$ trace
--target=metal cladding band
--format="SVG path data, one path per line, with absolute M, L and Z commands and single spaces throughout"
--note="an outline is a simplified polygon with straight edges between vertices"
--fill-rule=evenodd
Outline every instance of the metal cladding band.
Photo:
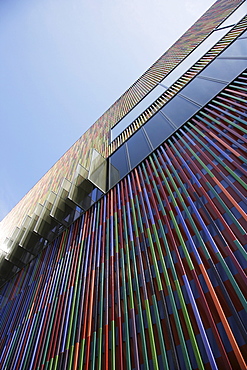
M 246 128 L 247 108 L 247 73 L 245 72 L 234 81 L 133 170 L 66 230 L 37 257 L 2 288 L 0 358 L 0 368 L 5 370 L 20 369 L 186 369 L 246 369 L 247 342 L 246 325 L 246 263 L 247 187 L 246 183 L 247 167 L 247 132 Z

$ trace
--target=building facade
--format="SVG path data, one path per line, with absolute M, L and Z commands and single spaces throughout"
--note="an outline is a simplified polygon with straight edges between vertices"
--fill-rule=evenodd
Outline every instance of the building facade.
M 176 43 L 135 82 L 63 156 L 29 192 L 1 223 L 2 251 L 0 263 L 1 294 L 0 339 L 0 368 L 5 370 L 22 369 L 246 369 L 247 354 L 246 305 L 247 155 L 247 31 L 246 0 L 218 0 Z

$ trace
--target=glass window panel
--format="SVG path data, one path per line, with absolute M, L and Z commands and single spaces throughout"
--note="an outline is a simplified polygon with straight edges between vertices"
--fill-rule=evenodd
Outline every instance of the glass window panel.
M 203 105 L 205 104 L 215 96 L 219 91 L 223 89 L 226 84 L 216 82 L 199 78 L 194 78 L 180 93 L 200 104 Z
M 99 199 L 100 199 L 103 194 L 103 192 L 97 188 L 95 188 L 92 192 L 90 196 L 91 196 L 92 200 L 95 202 Z
M 142 113 L 165 91 L 165 88 L 159 85 L 158 85 L 143 99 L 123 118 L 119 121 L 119 122 L 111 131 L 111 141 L 112 141 L 122 132 Z
M 216 31 L 218 32 L 214 32 L 210 35 L 199 45 L 193 50 L 191 54 L 186 57 L 172 72 L 161 81 L 161 84 L 167 87 L 171 86 L 177 79 L 181 76 L 195 63 L 212 47 L 214 46 L 216 42 L 220 40 L 228 31 L 229 33 L 229 29 L 224 29 L 220 30 Z
M 247 43 L 245 39 L 238 39 L 223 52 L 220 56 L 220 58 L 223 57 L 247 57 Z
M 130 171 L 127 159 L 126 150 L 126 144 L 125 144 L 119 148 L 110 158 L 110 187 L 111 187 L 116 183 Z
M 111 140 L 113 140 L 127 127 L 156 99 L 164 92 L 164 87 L 166 88 L 170 86 L 184 73 L 200 58 L 219 40 L 232 28 L 218 29 L 213 32 L 184 59 L 172 72 L 161 81 L 161 85 L 157 86 L 119 122 L 111 131 Z M 241 6 L 228 17 L 219 27 L 220 28 L 235 24 L 246 14 L 247 6 L 247 2 L 244 2 Z M 245 34 L 246 37 L 246 31 Z
M 141 128 L 140 130 L 135 133 L 127 142 L 127 145 L 130 159 L 131 167 L 132 168 L 134 167 L 151 152 L 151 149 L 147 141 L 143 131 Z
M 167 137 L 175 131 L 175 130 L 162 114 L 158 112 L 155 116 L 150 119 L 144 126 L 144 128 L 154 148 L 155 148 L 161 144 Z
M 178 96 L 175 96 L 171 101 L 167 103 L 161 111 L 166 115 L 167 115 L 170 120 L 178 127 L 189 119 L 199 108 L 198 106 Z
M 246 38 L 247 36 L 247 31 L 245 31 L 240 37 L 239 35 L 239 39 Z
M 239 75 L 247 66 L 247 62 L 246 60 L 234 59 L 221 59 L 218 57 L 217 59 L 203 70 L 200 75 L 203 76 L 210 77 L 230 82 L 233 79 Z

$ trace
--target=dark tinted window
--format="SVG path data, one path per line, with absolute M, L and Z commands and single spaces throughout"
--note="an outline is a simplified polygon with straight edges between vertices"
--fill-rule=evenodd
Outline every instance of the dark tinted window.
M 110 158 L 110 186 L 112 186 L 120 179 L 125 176 L 125 174 L 129 172 L 129 167 L 127 159 L 126 150 L 126 144 L 125 144 L 119 148 Z
M 202 71 L 200 75 L 203 76 L 212 77 L 217 79 L 224 80 L 229 82 L 241 73 L 247 66 L 247 62 L 246 60 L 234 59 L 220 59 L 220 57 L 218 57 L 218 58 Z
M 213 98 L 221 89 L 223 89 L 226 84 L 224 84 L 216 82 L 198 78 L 196 78 L 190 82 L 180 93 L 188 97 L 198 103 L 202 105 L 203 105 Z
M 176 96 L 168 103 L 165 106 L 161 111 L 176 125 L 179 126 L 188 120 L 199 108 L 199 107 L 192 103 L 178 96 Z
M 143 131 L 141 128 L 140 130 L 135 133 L 127 142 L 127 145 L 130 159 L 131 167 L 132 168 L 134 167 L 143 159 L 150 153 L 151 149 L 147 141 Z
M 169 135 L 175 131 L 175 130 L 162 114 L 158 112 L 155 116 L 150 119 L 144 126 L 144 128 L 154 148 L 155 148 L 161 144 Z

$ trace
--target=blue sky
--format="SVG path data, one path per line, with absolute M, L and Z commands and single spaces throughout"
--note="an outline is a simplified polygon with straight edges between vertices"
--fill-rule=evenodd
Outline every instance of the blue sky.
M 0 118 L 1 130 L 0 161 L 0 220 L 4 217 L 11 209 L 63 154 L 145 70 L 199 18 L 214 2 L 210 0 L 90 0 L 0 0 Z

